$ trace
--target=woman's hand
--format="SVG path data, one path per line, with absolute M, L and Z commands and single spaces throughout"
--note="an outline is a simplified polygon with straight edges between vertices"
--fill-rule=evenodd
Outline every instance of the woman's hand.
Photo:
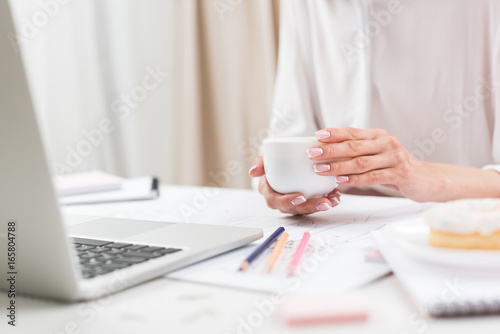
M 466 198 L 500 198 L 500 172 L 465 166 L 421 161 L 408 152 L 398 139 L 381 129 L 329 128 L 315 133 L 322 145 L 307 150 L 311 160 L 316 161 L 315 170 L 318 175 L 336 176 L 338 184 L 349 186 L 363 186 L 382 185 L 401 192 L 406 197 L 418 202 L 432 201 L 440 202 Z M 265 177 L 261 156 L 256 161 L 250 172 L 251 177 L 261 177 L 259 190 L 271 208 L 294 214 L 304 214 L 327 210 L 339 203 L 340 191 L 337 189 L 325 198 L 306 200 L 300 193 L 288 194 L 280 194 L 271 189 Z M 319 161 L 342 159 L 326 164 Z
M 304 196 L 300 193 L 281 194 L 274 191 L 269 185 L 265 176 L 265 174 L 262 157 L 257 158 L 249 172 L 252 177 L 260 177 L 259 192 L 262 194 L 266 201 L 268 206 L 273 209 L 277 209 L 284 213 L 289 213 L 296 215 L 308 214 L 320 211 L 326 211 L 339 204 L 341 194 L 340 190 L 336 189 L 329 194 L 326 198 L 318 198 L 306 200 Z
M 429 197 L 429 188 L 433 178 L 428 165 L 411 155 L 396 137 L 390 135 L 383 129 L 331 128 L 316 132 L 318 140 L 324 144 L 307 150 L 310 160 L 318 161 L 344 158 L 344 160 L 327 163 L 319 163 L 314 166 L 317 175 L 336 176 L 339 184 L 350 186 L 362 186 L 383 185 L 399 191 L 405 196 L 416 201 L 427 201 Z

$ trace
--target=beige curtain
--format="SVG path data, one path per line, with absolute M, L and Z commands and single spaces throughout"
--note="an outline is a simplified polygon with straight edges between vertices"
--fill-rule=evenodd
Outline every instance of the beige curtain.
M 266 134 L 270 115 L 277 54 L 278 36 L 278 0 L 178 0 L 180 17 L 178 18 L 179 26 L 178 93 L 177 127 L 178 139 L 176 157 L 177 164 L 176 179 L 178 183 L 184 184 L 241 187 L 250 187 L 250 179 L 246 172 L 257 155 L 259 143 Z

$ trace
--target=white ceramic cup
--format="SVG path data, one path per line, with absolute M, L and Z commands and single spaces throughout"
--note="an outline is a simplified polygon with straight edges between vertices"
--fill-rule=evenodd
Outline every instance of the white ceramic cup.
M 269 184 L 276 192 L 284 194 L 298 192 L 302 193 L 307 199 L 324 197 L 337 187 L 336 176 L 321 176 L 315 173 L 313 166 L 321 161 L 313 161 L 308 158 L 307 149 L 322 144 L 314 137 L 292 137 L 288 138 L 280 138 L 263 140 L 263 153 L 264 167 L 267 180 Z

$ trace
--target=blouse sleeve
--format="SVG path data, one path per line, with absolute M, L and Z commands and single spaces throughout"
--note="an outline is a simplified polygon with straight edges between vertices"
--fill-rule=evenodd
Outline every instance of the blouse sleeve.
M 318 110 L 318 105 L 312 65 L 312 61 L 310 41 L 311 37 L 307 2 L 302 0 L 287 0 L 280 3 L 280 18 L 278 64 L 275 82 L 273 101 L 273 108 L 269 125 L 269 138 L 304 136 L 313 136 L 318 129 L 317 123 L 314 116 L 314 110 Z M 253 178 L 251 188 L 258 189 L 259 178 Z
M 491 22 L 495 22 L 497 28 L 491 29 L 497 33 L 492 36 L 491 44 L 492 42 L 491 48 L 492 52 L 491 63 L 492 72 L 489 84 L 491 85 L 491 101 L 494 112 L 493 136 L 492 139 L 492 152 L 493 164 L 489 164 L 483 167 L 483 169 L 496 170 L 494 171 L 500 172 L 500 33 L 498 29 L 500 25 L 496 19 Z M 500 15 L 500 3 L 495 3 L 494 10 L 491 11 L 490 16 L 498 18 Z

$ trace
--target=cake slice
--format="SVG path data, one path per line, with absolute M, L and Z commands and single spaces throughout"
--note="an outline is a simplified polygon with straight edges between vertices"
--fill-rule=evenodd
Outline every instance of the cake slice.
M 464 199 L 436 205 L 424 213 L 424 217 L 426 222 L 430 228 L 429 241 L 432 246 L 449 248 L 472 249 L 481 249 L 500 250 L 500 199 Z

